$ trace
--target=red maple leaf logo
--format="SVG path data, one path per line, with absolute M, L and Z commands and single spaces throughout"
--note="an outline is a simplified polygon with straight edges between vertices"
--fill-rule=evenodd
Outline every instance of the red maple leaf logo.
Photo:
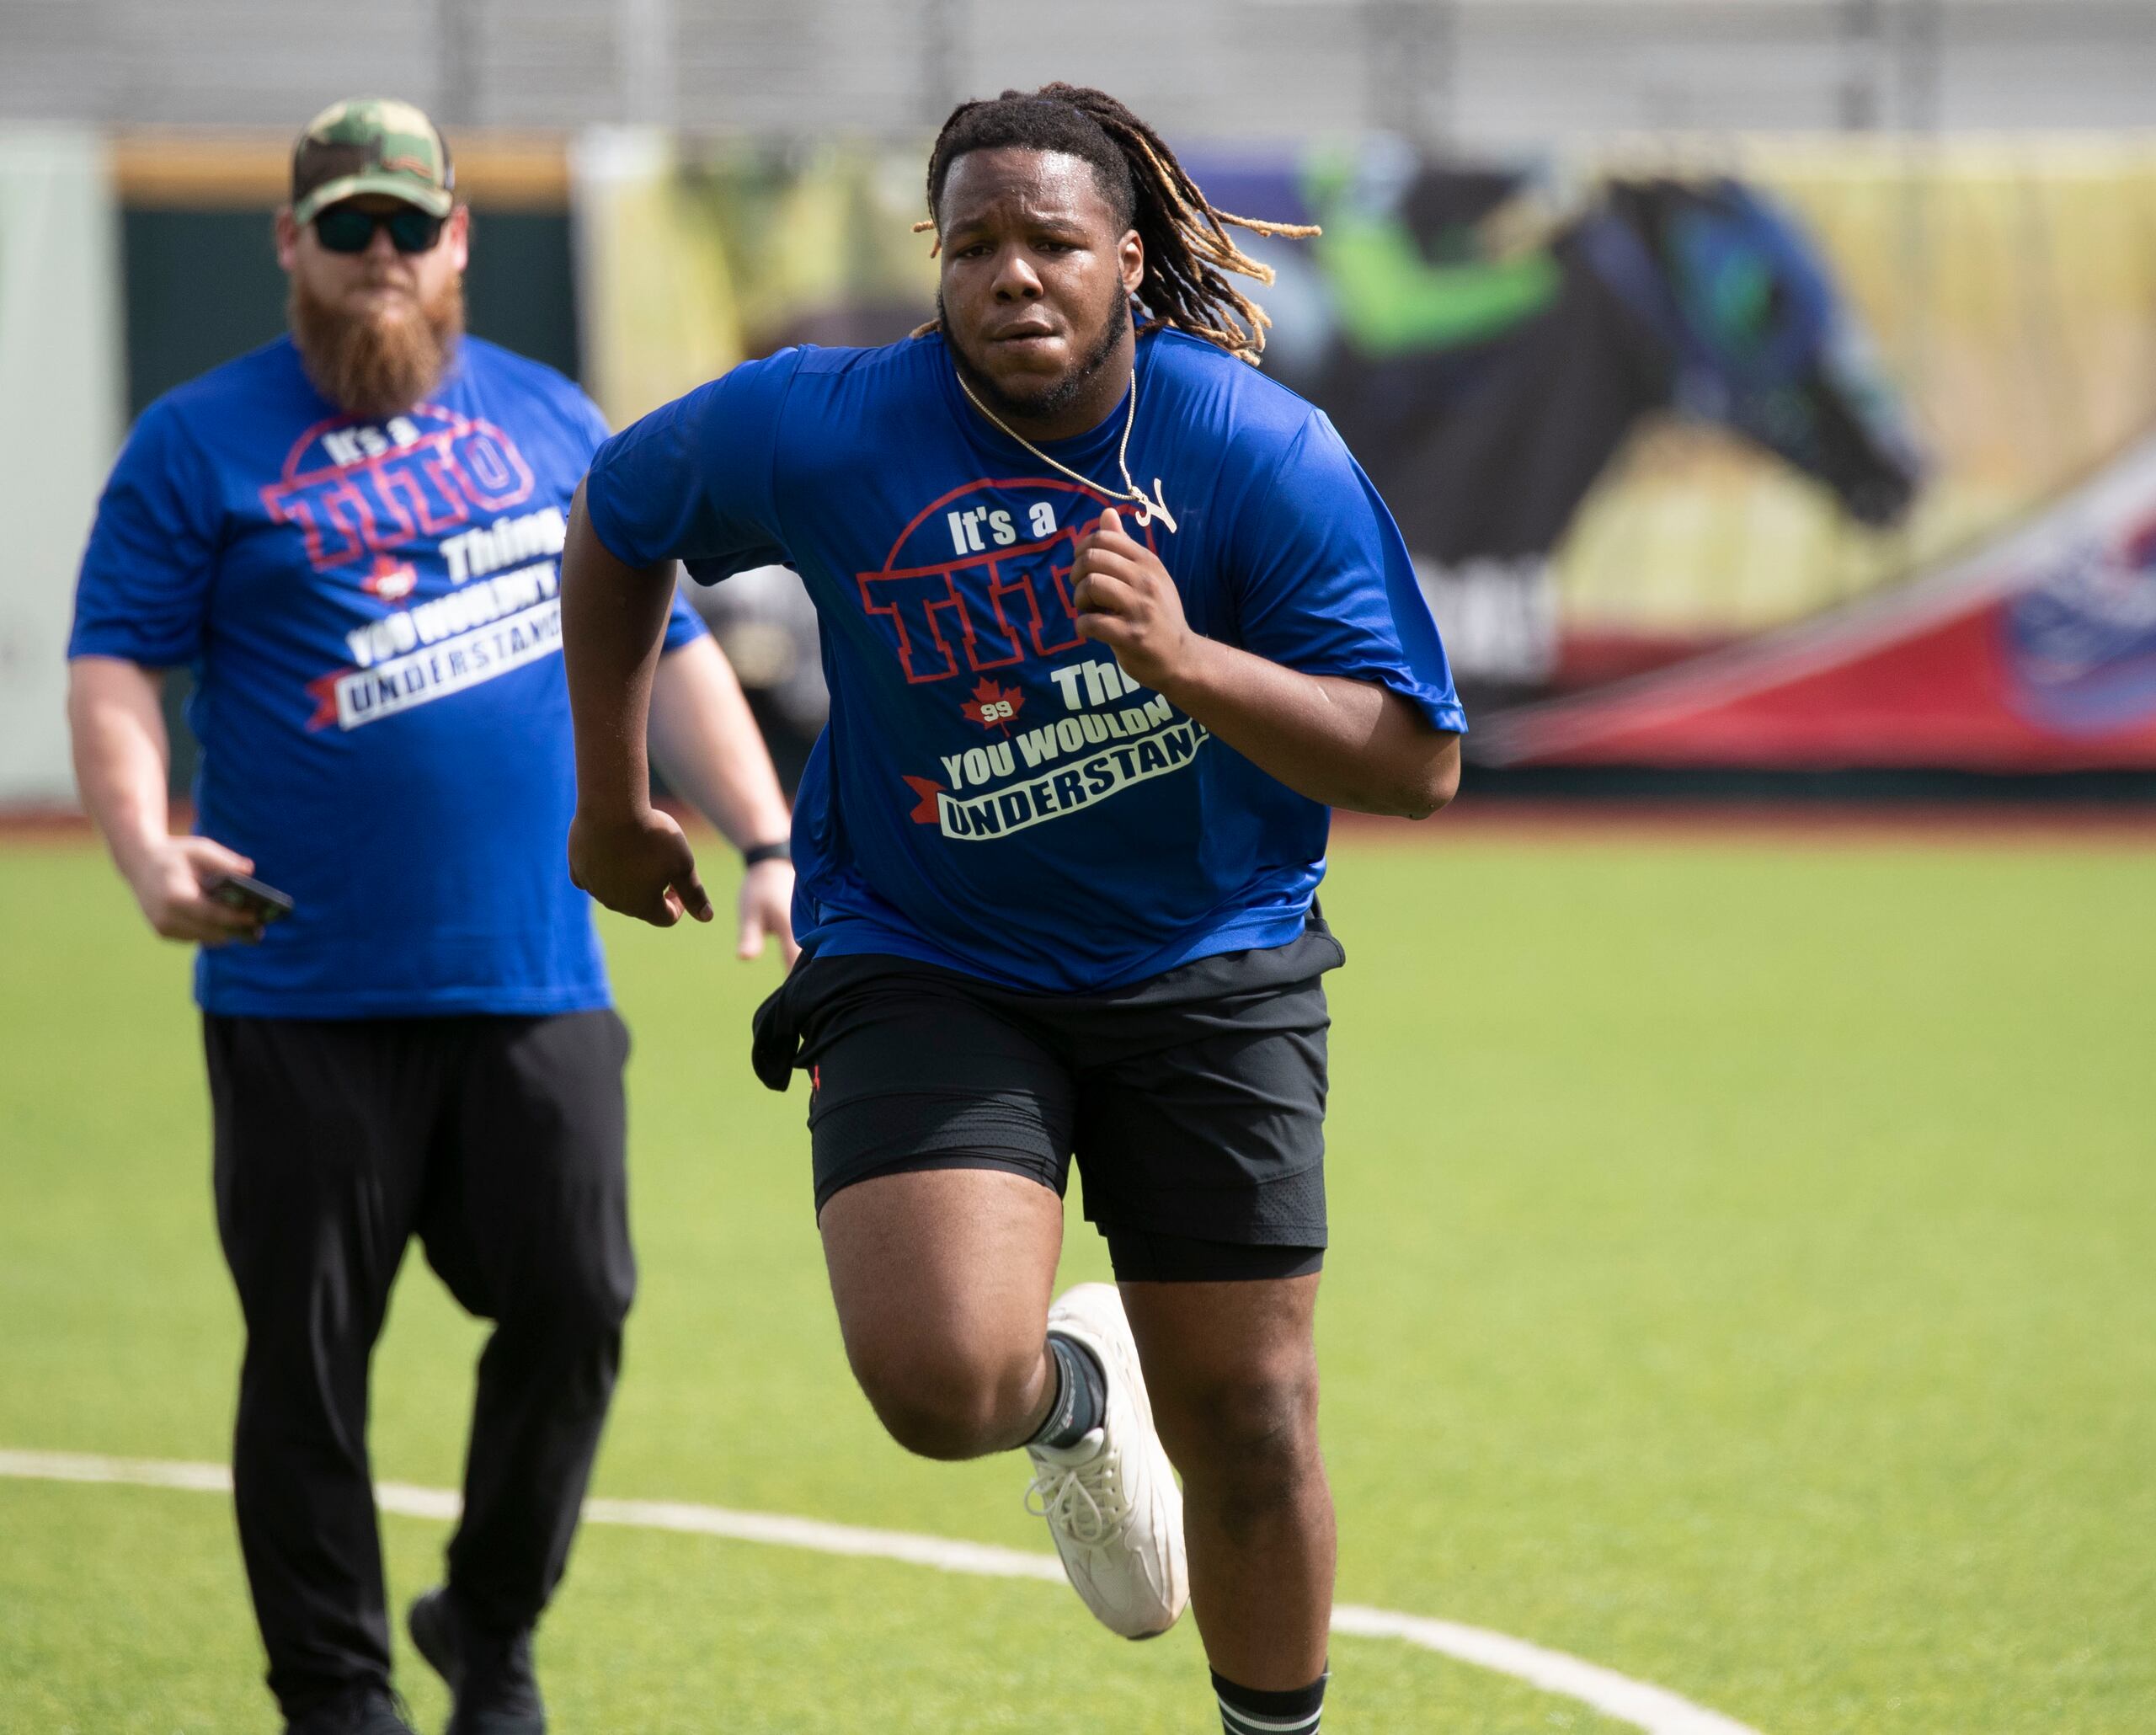
M 372 571 L 361 583 L 361 589 L 386 603 L 396 603 L 416 590 L 417 573 L 411 563 L 393 560 L 387 553 L 377 555 Z
M 961 705 L 962 713 L 985 729 L 1000 727 L 1008 737 L 1010 724 L 1024 703 L 1023 691 L 1017 687 L 1003 688 L 985 675 L 976 685 L 971 699 Z

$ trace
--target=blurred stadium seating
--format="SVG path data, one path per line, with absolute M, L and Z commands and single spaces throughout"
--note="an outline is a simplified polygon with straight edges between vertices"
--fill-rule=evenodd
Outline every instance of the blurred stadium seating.
M 396 90 L 433 108 L 447 125 L 554 129 L 632 120 L 718 133 L 801 136 L 910 135 L 964 93 L 1056 77 L 1111 87 L 1180 136 L 1272 141 L 1375 128 L 1486 149 L 1632 131 L 1949 130 L 2146 125 L 2156 49 L 2140 0 L 1095 0 L 1075 22 L 1046 29 L 1034 10 L 953 0 L 389 0 L 360 8 L 303 0 L 0 0 L 0 117 L 286 129 L 328 97 L 360 87 Z

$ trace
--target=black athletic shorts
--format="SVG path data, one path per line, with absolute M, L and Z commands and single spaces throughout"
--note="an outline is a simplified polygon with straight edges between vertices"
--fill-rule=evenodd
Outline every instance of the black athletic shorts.
M 982 1167 L 1015 1172 L 1062 1194 L 1074 1155 L 1081 1172 L 1085 1214 L 1105 1236 L 1118 1278 L 1142 1281 L 1280 1278 L 1316 1271 L 1327 1240 L 1322 1162 L 1328 1016 L 1321 975 L 1345 961 L 1339 944 L 1315 912 L 1301 937 L 1283 947 L 1217 954 L 1121 988 L 1091 994 L 1023 993 L 936 966 L 889 956 L 806 957 L 755 1016 L 755 1070 L 771 1088 L 785 1090 L 793 1069 L 808 1070 L 816 1209 L 845 1187 L 874 1176 L 931 1168 Z

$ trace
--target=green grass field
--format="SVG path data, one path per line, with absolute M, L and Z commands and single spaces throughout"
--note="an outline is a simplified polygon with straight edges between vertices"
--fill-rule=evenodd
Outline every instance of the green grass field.
M 1831 848 L 1457 837 L 1422 848 L 1358 840 L 1340 852 L 1326 903 L 1352 962 L 1334 980 L 1333 1249 L 1322 1307 L 1326 1439 L 1342 1519 L 1342 1598 L 1496 1628 L 1661 1684 L 1772 1735 L 2118 1735 L 2156 1728 L 2156 854 L 2118 846 L 1841 844 Z M 239 1339 L 211 1220 L 204 1098 L 183 953 L 150 940 L 111 873 L 86 845 L 40 843 L 0 850 L 0 1447 L 221 1460 Z M 770 975 L 732 962 L 726 928 L 665 933 L 608 926 L 622 1004 L 636 1032 L 631 1137 L 643 1289 L 597 1489 L 1042 1548 L 1014 1461 L 947 1468 L 909 1460 L 882 1438 L 843 1367 L 808 1208 L 803 1098 L 758 1090 L 745 1067 L 746 1015 Z M 1162 1643 L 1129 1647 L 1097 1631 L 1066 1590 L 691 1536 L 591 1528 L 539 1641 L 542 1668 L 563 1735 L 1064 1729 L 1130 1734 L 1216 1728 L 1190 1623 Z M 83 1735 L 274 1730 L 225 1502 L 204 1493 L 0 1480 L 0 1731 Z M 1616 1731 L 1577 1702 L 1394 1642 L 1341 1638 L 1328 1728 L 1380 1735 Z M 376 1365 L 375 1454 L 384 1479 L 453 1487 L 478 1332 L 413 1257 Z M 385 1542 L 399 1601 L 433 1580 L 442 1526 L 391 1518 Z M 444 1699 L 407 1650 L 399 1683 L 432 1728 Z M 1106 1274 L 1092 1232 L 1073 1217 L 1067 1275 Z

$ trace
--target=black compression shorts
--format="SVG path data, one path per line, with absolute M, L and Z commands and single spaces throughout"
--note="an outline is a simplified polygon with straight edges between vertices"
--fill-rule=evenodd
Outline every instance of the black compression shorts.
M 1019 1173 L 1062 1194 L 1074 1155 L 1081 1176 L 1085 1214 L 1105 1235 L 1118 1279 L 1144 1281 L 1292 1277 L 1318 1270 L 1327 1237 L 1322 1165 L 1328 1017 L 1321 974 L 1344 961 L 1337 942 L 1315 914 L 1303 935 L 1283 947 L 1215 955 L 1119 989 L 1085 995 L 1020 992 L 938 967 L 885 955 L 807 958 L 757 1014 L 757 1067 L 766 1083 L 784 1088 L 789 1065 L 811 1074 L 809 1114 L 817 1209 L 841 1188 L 872 1177 L 926 1168 L 990 1167 Z

